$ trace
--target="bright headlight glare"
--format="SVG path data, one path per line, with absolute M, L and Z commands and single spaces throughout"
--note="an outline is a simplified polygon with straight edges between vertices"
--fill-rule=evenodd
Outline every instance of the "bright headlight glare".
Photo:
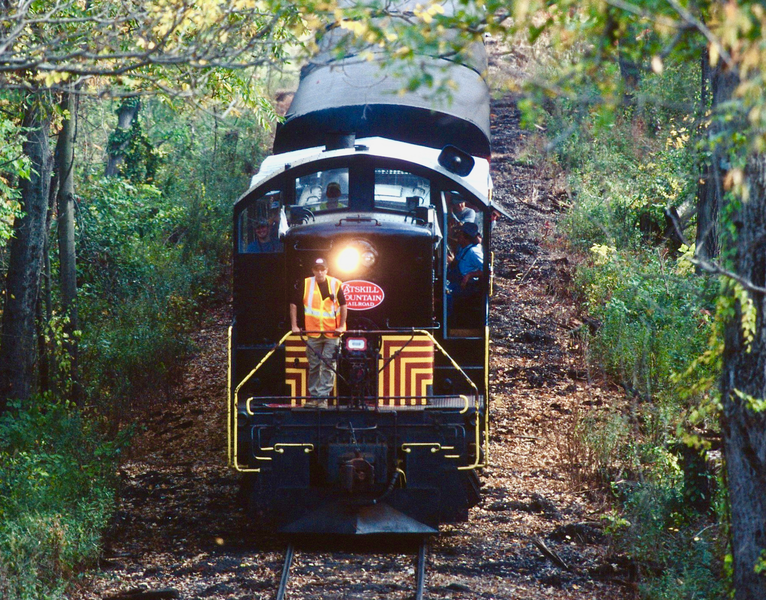
M 342 271 L 352 271 L 358 267 L 360 262 L 360 256 L 358 250 L 352 247 L 347 247 L 342 251 L 338 257 L 338 268 Z

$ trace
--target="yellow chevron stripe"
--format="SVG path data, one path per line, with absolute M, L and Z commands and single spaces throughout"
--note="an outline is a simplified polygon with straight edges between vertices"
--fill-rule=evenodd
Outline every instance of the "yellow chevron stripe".
M 415 395 L 425 397 L 427 393 L 427 386 L 433 383 L 433 370 L 431 366 L 424 368 L 413 368 L 410 372 L 410 388 L 412 391 L 412 395 Z M 417 376 L 422 374 L 430 376 L 421 380 L 419 389 L 416 387 L 418 378 Z
M 379 363 L 380 369 L 392 355 L 398 353 L 397 357 L 383 369 L 379 376 L 378 392 L 380 396 L 419 396 L 423 398 L 426 394 L 427 386 L 433 382 L 433 344 L 427 336 L 394 335 L 383 337 L 382 342 L 383 353 Z M 381 405 L 395 406 L 399 401 L 391 400 L 380 400 Z M 430 356 L 410 356 L 414 354 L 421 354 L 430 352 Z M 417 384 L 418 376 L 427 375 L 421 381 L 420 385 Z M 400 373 L 399 385 L 396 384 L 396 372 Z M 413 398 L 408 403 L 413 406 L 417 401 Z

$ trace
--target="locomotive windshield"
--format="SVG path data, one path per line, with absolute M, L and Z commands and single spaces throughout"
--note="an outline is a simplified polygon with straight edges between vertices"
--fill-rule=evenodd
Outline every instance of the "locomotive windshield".
M 337 168 L 313 173 L 296 179 L 295 184 L 295 196 L 297 205 L 308 209 L 315 213 L 343 208 L 347 208 L 349 203 L 348 197 L 349 177 L 347 168 Z
M 394 169 L 375 169 L 374 204 L 376 208 L 410 211 L 420 206 L 430 206 L 430 184 L 429 180 L 405 171 Z

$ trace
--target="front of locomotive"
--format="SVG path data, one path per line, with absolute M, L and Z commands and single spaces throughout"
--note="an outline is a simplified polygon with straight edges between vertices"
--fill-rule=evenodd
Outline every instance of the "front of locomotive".
M 475 167 L 472 181 L 459 180 L 441 165 L 443 152 L 379 138 L 346 141 L 344 147 L 308 149 L 268 159 L 264 175 L 237 205 L 235 220 L 235 322 L 233 327 L 230 409 L 230 460 L 237 469 L 246 473 L 251 509 L 286 532 L 348 534 L 429 534 L 437 531 L 439 523 L 461 520 L 479 499 L 476 471 L 482 464 L 486 430 L 486 372 L 467 373 L 449 352 L 450 340 L 444 319 L 449 217 L 446 199 L 457 186 L 478 206 L 483 206 L 475 187 L 488 184 L 488 166 Z M 334 371 L 334 387 L 325 409 L 313 407 L 308 391 L 307 337 L 313 334 L 300 320 L 301 334 L 290 334 L 289 303 L 300 304 L 304 282 L 319 257 L 329 266 L 329 275 L 341 280 L 348 314 L 347 331 L 341 336 L 336 356 L 324 362 Z M 272 245 L 257 237 L 265 226 L 278 242 Z M 484 345 L 485 326 L 479 322 L 473 342 Z
M 454 90 L 448 102 L 423 90 L 403 90 L 384 53 L 359 55 L 345 40 L 346 30 L 331 24 L 317 38 L 318 52 L 304 69 L 286 117 L 275 134 L 274 155 L 265 160 L 249 191 L 236 203 L 234 218 L 234 319 L 230 341 L 229 460 L 245 477 L 252 515 L 263 515 L 285 532 L 323 534 L 427 534 L 436 532 L 440 523 L 462 520 L 479 500 L 477 471 L 486 460 L 488 405 L 488 297 L 491 279 L 491 236 L 489 90 L 484 77 L 488 66 L 481 42 L 472 43 L 455 56 L 423 55 L 417 61 L 439 88 Z M 342 281 L 348 319 L 335 356 L 323 358 L 333 373 L 334 388 L 321 399 L 309 398 L 307 339 L 315 333 L 301 321 L 302 333 L 292 334 L 289 307 L 293 303 L 299 316 L 322 307 L 305 307 L 304 286 L 318 258 L 329 266 L 329 275 Z M 417 0 L 395 0 L 385 16 L 408 28 Z M 442 3 L 448 14 L 455 3 Z

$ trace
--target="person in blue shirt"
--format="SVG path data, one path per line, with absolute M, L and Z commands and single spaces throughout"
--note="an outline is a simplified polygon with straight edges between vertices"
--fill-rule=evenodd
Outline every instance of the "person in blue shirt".
M 480 290 L 480 279 L 483 273 L 484 263 L 484 258 L 478 226 L 472 222 L 467 222 L 462 225 L 458 231 L 458 239 L 459 249 L 450 262 L 447 275 L 448 282 L 447 301 L 448 315 L 453 314 L 455 307 L 455 303 L 476 295 Z
M 245 251 L 248 253 L 265 253 L 282 252 L 282 243 L 272 238 L 269 223 L 265 220 L 259 220 L 255 228 L 255 239 L 248 244 Z
M 448 193 L 451 206 L 451 216 L 458 225 L 462 225 L 469 222 L 474 224 L 476 220 L 476 213 L 472 208 L 468 207 L 465 199 L 456 191 L 453 191 Z

